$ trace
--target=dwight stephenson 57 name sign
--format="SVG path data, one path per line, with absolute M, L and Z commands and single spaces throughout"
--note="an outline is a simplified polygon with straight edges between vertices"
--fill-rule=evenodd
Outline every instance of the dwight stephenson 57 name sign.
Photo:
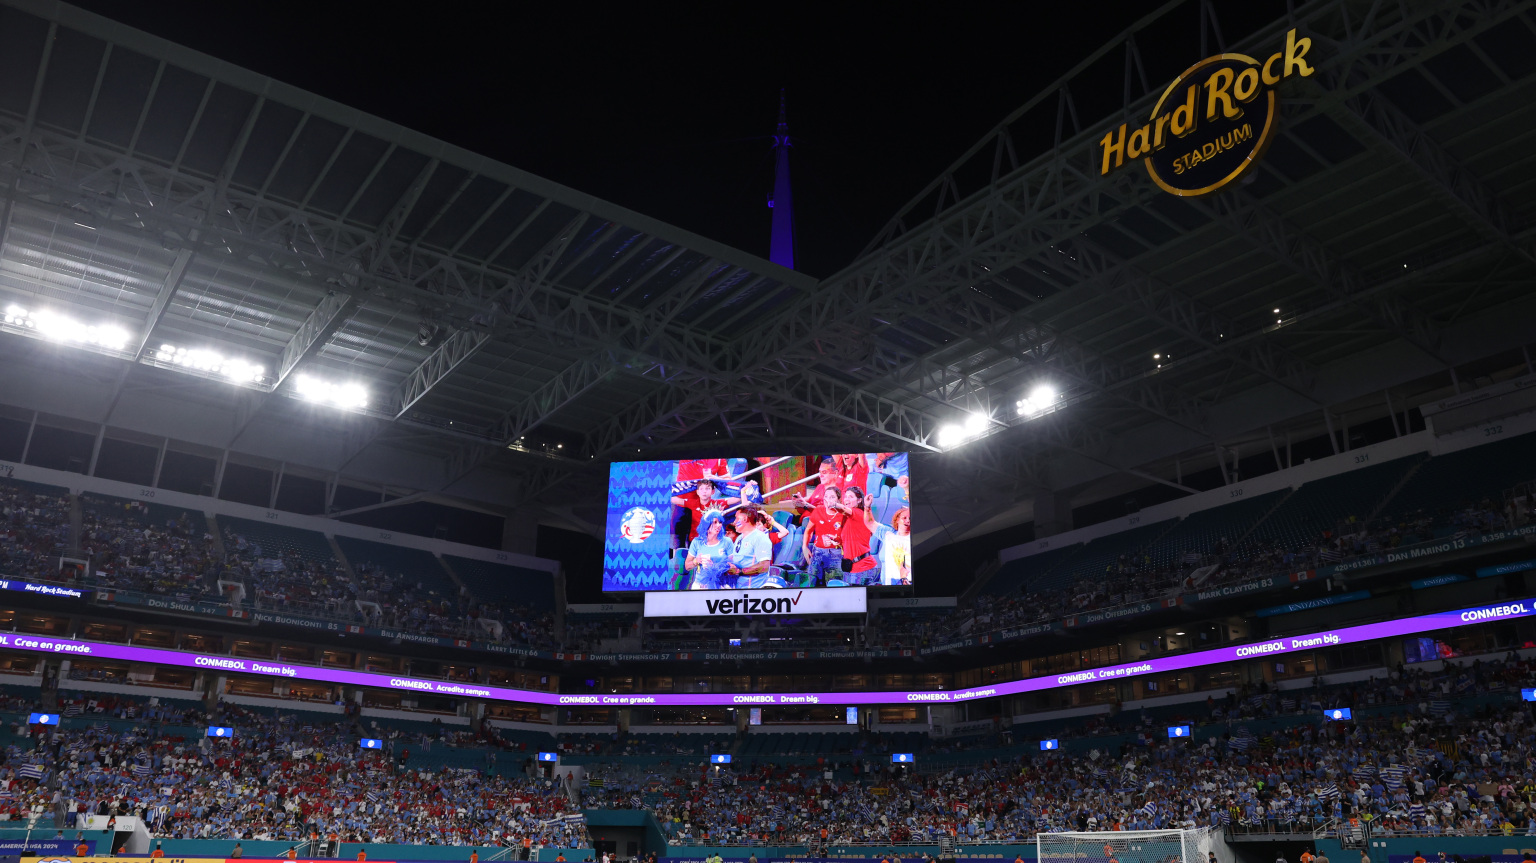
M 1315 68 L 1305 60 L 1312 43 L 1308 37 L 1298 38 L 1294 29 L 1287 32 L 1285 47 L 1261 63 L 1245 54 L 1221 53 L 1194 64 L 1170 84 L 1156 103 L 1148 124 L 1132 130 L 1127 123 L 1106 134 L 1100 142 L 1102 175 L 1119 168 L 1129 159 L 1143 158 L 1150 177 L 1165 191 L 1181 196 L 1197 196 L 1214 192 L 1243 176 L 1265 151 L 1274 134 L 1278 116 L 1276 87 L 1287 77 L 1311 77 Z

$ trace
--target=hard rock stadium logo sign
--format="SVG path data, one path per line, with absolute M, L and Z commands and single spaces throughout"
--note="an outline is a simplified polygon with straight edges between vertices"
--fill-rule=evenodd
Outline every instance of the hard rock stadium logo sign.
M 1105 134 L 1100 143 L 1102 154 L 1101 173 L 1106 176 L 1129 160 L 1144 159 L 1149 175 L 1165 192 L 1190 197 L 1211 193 L 1242 177 L 1259 160 L 1273 137 L 1278 116 L 1276 87 L 1287 77 L 1310 77 L 1315 69 L 1305 58 L 1312 45 L 1310 38 L 1298 38 L 1294 29 L 1287 32 L 1285 48 L 1260 62 L 1246 55 L 1233 53 L 1216 54 L 1193 65 L 1172 82 L 1157 101 L 1148 124 L 1132 130 L 1127 123 Z

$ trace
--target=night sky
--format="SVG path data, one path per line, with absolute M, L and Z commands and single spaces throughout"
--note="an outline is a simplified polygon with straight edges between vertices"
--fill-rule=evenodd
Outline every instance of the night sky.
M 848 265 L 894 213 L 1007 114 L 1158 4 L 1147 2 L 968 4 L 660 5 L 489 3 L 368 3 L 207 0 L 76 0 L 84 8 L 763 257 L 768 254 L 771 142 L 781 86 L 787 94 L 794 154 L 799 270 L 823 278 Z M 1275 17 L 1274 3 L 1218 2 L 1229 38 Z M 1174 13 L 1195 49 L 1179 46 L 1180 63 L 1198 60 L 1194 2 Z M 1101 88 L 1119 94 L 1118 79 Z

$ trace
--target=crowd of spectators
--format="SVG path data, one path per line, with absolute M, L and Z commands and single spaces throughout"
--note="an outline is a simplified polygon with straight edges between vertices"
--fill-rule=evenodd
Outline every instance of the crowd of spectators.
M 1528 663 L 1510 662 L 1470 665 L 1434 675 L 1403 672 L 1379 681 L 1294 695 L 1266 691 L 1203 707 L 1203 718 L 1218 727 L 1201 741 L 1171 741 L 1148 721 L 1129 735 L 1124 725 L 1073 723 L 1082 733 L 1118 735 L 1098 748 L 1043 754 L 1019 748 L 976 763 L 913 773 L 865 756 L 797 765 L 750 762 L 737 772 L 696 762 L 672 773 L 615 768 L 584 799 L 584 805 L 648 808 L 657 813 L 676 842 L 709 844 L 930 842 L 947 835 L 968 842 L 1021 842 L 1042 831 L 1163 829 L 1217 826 L 1266 833 L 1305 833 L 1327 828 L 1347 837 L 1536 834 L 1536 728 L 1527 707 L 1511 699 L 1473 709 L 1462 707 L 1467 697 L 1509 690 L 1532 676 Z M 1320 701 L 1350 703 L 1371 716 L 1351 722 L 1305 722 L 1253 732 L 1244 724 L 1299 711 L 1318 718 Z M 919 761 L 942 762 L 941 753 L 964 745 L 938 742 Z M 973 737 L 981 746 L 1007 745 L 1005 734 Z M 1372 705 L 1397 705 L 1389 712 L 1369 710 Z
M 1320 567 L 1438 539 L 1465 539 L 1507 529 L 1512 526 L 1503 504 L 1484 498 L 1432 511 L 1422 509 L 1372 522 L 1349 516 L 1298 546 L 1217 537 L 1209 547 L 1189 548 L 1172 563 L 1160 566 L 1142 552 L 1128 552 L 1107 564 L 1102 572 L 1083 573 L 1062 586 L 1024 585 L 1020 591 L 1008 594 L 979 594 L 971 604 L 920 628 L 910 627 L 883 637 L 888 646 L 910 647 L 941 643 L 959 634 L 978 634 L 1054 620 L 1080 613 L 1115 608 L 1264 577 Z
M 0 516 L 3 520 L 3 529 L 0 533 L 0 569 L 5 576 L 17 578 L 59 579 L 60 556 L 68 549 L 70 528 L 70 501 L 67 493 L 50 493 L 22 483 L 0 483 Z
M 154 704 L 116 696 L 61 692 L 64 726 L 40 732 L 16 716 L 0 777 L 0 818 L 48 817 L 63 831 L 82 813 L 140 814 L 156 837 L 283 840 L 297 843 L 336 833 L 341 841 L 424 844 L 587 847 L 579 808 L 646 808 L 658 817 L 671 841 L 683 844 L 814 844 L 930 842 L 949 835 L 963 842 L 1017 842 L 1044 831 L 1220 826 L 1265 833 L 1308 833 L 1320 829 L 1374 836 L 1536 835 L 1536 721 L 1514 694 L 1536 675 L 1536 664 L 1513 657 L 1422 672 L 1407 668 L 1371 681 L 1280 692 L 1264 688 L 1188 706 L 1188 716 L 1080 718 L 1052 733 L 1076 744 L 1045 754 L 1015 741 L 1005 730 L 929 743 L 916 768 L 892 767 L 886 751 L 914 741 L 865 732 L 821 757 L 742 756 L 732 766 L 709 766 L 692 739 L 642 734 L 626 739 L 581 734 L 561 740 L 561 751 L 608 756 L 590 764 L 586 788 L 536 775 L 525 744 L 511 744 L 493 730 L 381 728 L 365 719 L 261 712 L 224 703 L 210 716 L 191 703 Z M 474 767 L 447 767 L 430 757 L 434 745 L 481 750 Z M 1198 725 L 1191 740 L 1169 741 L 1161 725 L 1180 720 Z M 1319 706 L 1353 705 L 1352 721 L 1321 722 Z M 212 740 L 198 733 L 206 723 L 235 726 L 234 740 Z M 632 739 L 665 762 L 624 762 Z M 384 750 L 359 750 L 358 735 L 384 737 Z M 970 750 L 972 759 L 944 757 Z
M 538 647 L 553 647 L 553 615 L 547 610 L 482 602 L 462 590 L 452 595 L 368 561 L 354 561 L 350 571 L 333 557 L 319 562 L 292 550 L 275 553 L 226 527 L 224 542 L 227 555 L 220 579 L 245 585 L 247 600 L 259 609 L 288 614 L 318 616 L 350 623 L 447 638 L 487 640 Z
M 140 720 L 124 730 L 119 723 L 69 724 L 38 739 L 23 722 L 12 726 L 0 810 L 16 818 L 51 815 L 59 830 L 70 830 L 84 814 L 130 814 L 140 816 L 155 837 L 290 841 L 297 845 L 335 833 L 341 841 L 407 844 L 516 845 L 524 838 L 543 846 L 576 847 L 588 844 L 567 790 L 554 781 L 532 777 L 521 770 L 467 769 L 412 767 L 407 733 L 392 731 L 386 750 L 359 750 L 357 728 L 347 720 L 328 722 L 309 716 L 259 713 L 226 703 L 211 717 L 192 709 L 158 713 L 151 708 L 116 705 L 114 717 Z M 177 723 L 196 721 L 236 727 L 235 738 L 213 740 Z
M 359 562 L 350 570 L 335 559 L 317 561 L 293 551 L 267 550 L 226 526 L 222 536 L 223 557 L 205 519 L 197 514 L 142 502 L 88 494 L 81 495 L 79 537 L 71 539 L 71 498 L 63 489 L 56 493 L 24 483 L 0 481 L 0 576 L 87 584 L 107 589 L 142 592 L 179 599 L 224 599 L 272 612 L 314 616 L 425 635 L 490 641 L 548 649 L 561 646 L 553 634 L 552 611 L 514 604 L 486 602 L 461 590 L 452 596 L 370 562 Z M 72 552 L 89 564 L 61 568 L 61 558 Z M 221 590 L 218 581 L 242 585 L 244 595 Z M 577 641 L 597 632 L 576 632 Z
M 82 519 L 79 545 L 91 561 L 90 583 L 103 587 L 144 592 L 186 600 L 216 592 L 211 578 L 217 574 L 219 560 L 206 521 L 201 515 L 179 510 L 157 521 L 152 507 L 144 502 L 82 495 Z

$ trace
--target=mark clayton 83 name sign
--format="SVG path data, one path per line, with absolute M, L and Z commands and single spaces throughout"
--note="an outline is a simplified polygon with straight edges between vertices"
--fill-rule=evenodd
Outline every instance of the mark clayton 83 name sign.
M 1194 64 L 1169 85 L 1155 105 L 1149 124 L 1131 130 L 1126 123 L 1102 138 L 1102 174 L 1107 175 L 1130 159 L 1143 158 L 1151 178 L 1164 190 L 1179 196 L 1198 196 L 1213 192 L 1240 178 L 1265 151 L 1274 133 L 1277 119 L 1277 97 L 1274 89 L 1284 78 L 1312 76 L 1314 69 L 1305 59 L 1312 40 L 1297 37 L 1294 29 L 1287 32 L 1285 48 L 1262 63 L 1246 55 L 1225 52 Z

